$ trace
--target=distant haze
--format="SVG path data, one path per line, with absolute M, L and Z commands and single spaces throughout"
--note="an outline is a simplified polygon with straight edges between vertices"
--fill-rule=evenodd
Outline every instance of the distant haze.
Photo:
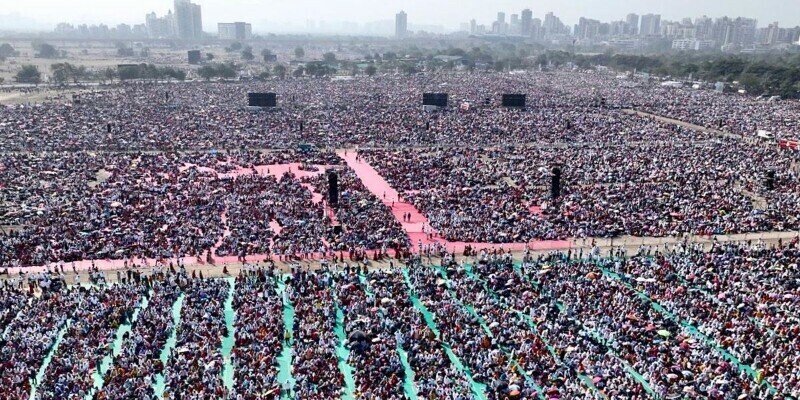
M 474 18 L 480 24 L 491 24 L 498 11 L 505 11 L 507 20 L 511 14 L 518 14 L 523 8 L 531 8 L 536 19 L 552 11 L 571 27 L 581 16 L 606 21 L 625 19 L 625 15 L 632 12 L 638 14 L 655 13 L 662 15 L 662 20 L 679 20 L 685 17 L 695 18 L 704 15 L 711 17 L 727 16 L 756 18 L 760 27 L 778 20 L 782 27 L 793 27 L 800 24 L 800 4 L 795 0 L 584 0 L 539 0 L 535 1 L 503 0 L 488 1 L 484 0 L 284 0 L 196 0 L 202 7 L 204 32 L 216 32 L 216 22 L 244 21 L 252 23 L 254 32 L 302 32 L 311 27 L 319 28 L 320 21 L 324 21 L 323 26 L 345 22 L 359 24 L 354 29 L 359 30 L 364 24 L 392 20 L 395 13 L 401 10 L 407 11 L 409 26 L 439 26 L 451 30 Z M 104 23 L 111 26 L 121 23 L 136 24 L 144 23 L 145 14 L 154 11 L 161 16 L 174 7 L 172 1 L 152 0 L 2 0 L 0 11 L 0 29 L 23 29 L 52 30 L 58 22 L 95 24 Z

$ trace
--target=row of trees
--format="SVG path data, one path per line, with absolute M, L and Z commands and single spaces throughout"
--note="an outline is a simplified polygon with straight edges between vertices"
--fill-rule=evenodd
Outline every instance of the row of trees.
M 568 60 L 583 68 L 599 65 L 603 65 L 621 71 L 639 71 L 672 78 L 701 80 L 711 82 L 721 81 L 731 83 L 736 82 L 750 93 L 757 94 L 779 95 L 785 98 L 800 98 L 800 54 L 734 55 L 706 54 L 694 54 L 686 53 L 667 55 L 646 55 L 602 54 L 590 56 L 548 53 L 542 56 L 547 60 Z
M 124 66 L 117 69 L 110 67 L 96 71 L 90 71 L 84 66 L 78 66 L 65 62 L 51 65 L 51 79 L 54 83 L 61 84 L 72 82 L 76 83 L 88 80 L 95 80 L 104 82 L 109 81 L 113 83 L 114 79 L 127 80 L 141 79 L 156 80 L 186 80 L 186 72 L 172 67 L 159 67 L 152 64 L 143 64 Z M 16 75 L 14 80 L 18 83 L 38 84 L 42 82 L 42 72 L 34 65 L 23 65 Z
M 118 68 L 118 78 L 121 80 L 139 80 L 143 79 L 148 80 L 169 80 L 173 79 L 182 81 L 185 80 L 187 75 L 185 71 L 169 67 L 159 67 L 152 64 L 148 64 L 142 63 L 142 64 L 126 66 Z
M 63 63 L 51 64 L 52 80 L 57 83 L 65 83 L 69 81 L 78 82 L 83 79 L 87 78 L 87 70 L 85 66 L 76 66 L 66 62 Z
M 237 67 L 232 63 L 216 63 L 212 64 L 208 64 L 201 67 L 197 70 L 198 75 L 204 79 L 209 80 L 213 78 L 231 79 L 237 77 Z

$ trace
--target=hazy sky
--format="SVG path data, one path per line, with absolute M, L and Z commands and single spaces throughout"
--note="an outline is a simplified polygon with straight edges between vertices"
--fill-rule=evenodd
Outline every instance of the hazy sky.
M 401 9 L 407 11 L 410 24 L 442 25 L 449 28 L 474 18 L 480 23 L 490 24 L 498 11 L 505 11 L 508 16 L 525 8 L 533 9 L 534 17 L 540 17 L 551 10 L 566 23 L 572 26 L 581 15 L 606 21 L 622 19 L 628 13 L 660 13 L 663 19 L 677 20 L 683 17 L 710 16 L 743 16 L 757 18 L 761 27 L 778 20 L 783 27 L 800 25 L 800 3 L 796 0 L 535 0 L 339 0 L 196 0 L 202 7 L 204 31 L 216 32 L 216 22 L 252 21 L 254 31 L 263 32 L 271 31 L 269 26 L 264 26 L 266 21 L 279 21 L 293 24 L 300 28 L 305 27 L 308 20 L 368 22 L 391 19 Z M 40 25 L 53 26 L 58 22 L 83 23 L 105 23 L 111 25 L 119 23 L 144 23 L 144 14 L 153 11 L 161 15 L 173 7 L 173 1 L 167 0 L 0 0 L 0 14 L 34 20 Z

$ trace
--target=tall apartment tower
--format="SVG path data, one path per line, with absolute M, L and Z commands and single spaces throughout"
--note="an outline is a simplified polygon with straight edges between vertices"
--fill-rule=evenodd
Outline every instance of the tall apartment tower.
M 191 3 L 191 0 L 175 0 L 175 30 L 179 39 L 190 40 L 202 39 L 202 18 L 200 5 Z
M 395 36 L 399 38 L 404 38 L 407 34 L 407 15 L 404 11 L 400 11 L 400 12 L 396 14 L 395 21 Z
M 639 24 L 639 14 L 631 13 L 626 16 L 627 33 L 635 36 L 638 32 Z
M 531 36 L 532 30 L 532 11 L 529 9 L 524 9 L 521 13 L 520 31 L 521 35 L 526 36 Z

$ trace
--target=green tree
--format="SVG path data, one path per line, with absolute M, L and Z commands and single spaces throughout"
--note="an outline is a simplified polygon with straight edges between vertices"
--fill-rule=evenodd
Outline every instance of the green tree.
M 37 57 L 44 58 L 56 58 L 59 54 L 55 47 L 47 43 L 42 42 L 40 43 L 36 43 L 32 45 L 37 52 Z
M 71 75 L 72 66 L 68 63 L 57 63 L 51 65 L 52 78 L 56 83 L 61 84 L 65 83 L 70 79 Z
M 41 73 L 35 65 L 23 65 L 16 75 L 14 80 L 19 83 L 30 83 L 37 84 L 41 82 Z
M 325 72 L 324 70 L 325 66 L 323 64 L 314 62 L 315 63 L 308 63 L 305 67 L 304 74 L 309 76 L 316 77 L 324 76 Z
M 78 82 L 86 79 L 89 75 L 86 66 L 82 65 L 75 67 L 74 65 L 73 67 L 71 77 L 72 75 L 73 82 L 78 83 Z
M 366 67 L 365 72 L 368 76 L 372 77 L 373 76 L 377 73 L 377 68 L 373 65 L 371 64 Z
M 283 79 L 286 77 L 287 69 L 285 65 L 281 64 L 278 64 L 274 66 L 273 71 L 274 75 L 281 79 Z
M 101 76 L 102 79 L 108 79 L 112 84 L 117 75 L 118 77 L 117 72 L 114 68 L 110 67 L 107 67 L 106 69 L 102 71 Z
M 200 76 L 207 81 L 214 77 L 218 76 L 217 71 L 215 67 L 210 65 L 205 65 L 203 66 L 197 70 L 198 75 Z
M 301 59 L 305 56 L 305 52 L 303 48 L 301 47 L 296 47 L 294 51 L 295 57 L 297 59 Z
M 237 69 L 233 63 L 227 63 L 223 64 L 218 64 L 217 69 L 219 76 L 225 79 L 231 79 L 237 77 Z
M 5 79 L 6 78 L 0 77 L 0 85 L 4 83 Z
M 750 73 L 745 73 L 740 76 L 739 81 L 742 86 L 750 93 L 756 95 L 762 94 L 765 90 L 764 82 L 758 75 Z
M 230 49 L 233 51 L 238 51 L 242 49 L 243 47 L 243 45 L 239 42 L 234 42 L 230 45 Z
M 4 43 L 0 44 L 0 58 L 6 58 L 11 57 L 16 55 L 15 49 L 8 43 Z
M 299 66 L 293 71 L 292 75 L 296 78 L 302 77 L 303 76 L 305 72 L 305 68 L 303 66 Z
M 209 61 L 211 61 L 215 58 L 214 54 L 209 52 L 210 53 L 206 53 L 206 59 Z
M 138 66 L 127 66 L 123 67 L 119 67 L 117 73 L 119 79 L 123 81 L 125 80 L 138 79 L 140 78 L 140 70 Z
M 147 47 L 145 47 L 140 50 L 140 56 L 144 58 L 149 57 L 150 55 L 150 49 Z
M 247 61 L 252 61 L 255 57 L 252 51 L 252 47 L 248 46 L 246 47 L 245 47 L 241 54 L 242 54 L 242 58 Z
M 336 55 L 332 52 L 327 52 L 323 54 L 323 59 L 325 63 L 331 64 L 335 62 L 336 60 Z
M 134 51 L 132 48 L 126 47 L 118 47 L 117 50 L 117 55 L 120 57 L 133 57 L 134 55 Z
M 265 62 L 269 62 L 273 55 L 273 53 L 271 50 L 267 49 L 263 49 L 260 53 L 264 61 Z

